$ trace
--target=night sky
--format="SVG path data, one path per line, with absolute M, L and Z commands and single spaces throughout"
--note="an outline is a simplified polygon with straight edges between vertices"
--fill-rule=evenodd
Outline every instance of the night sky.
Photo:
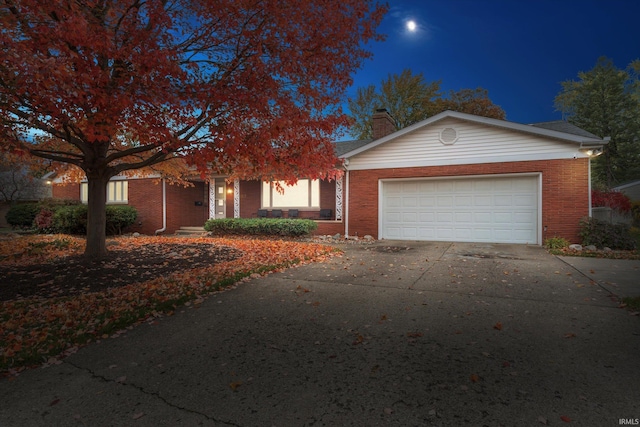
M 422 72 L 426 81 L 442 80 L 442 91 L 481 87 L 487 89 L 493 102 L 505 109 L 507 120 L 522 123 L 530 123 L 562 119 L 561 114 L 555 110 L 553 101 L 561 89 L 560 82 L 577 78 L 578 72 L 592 69 L 600 56 L 610 57 L 618 68 L 626 68 L 631 61 L 640 58 L 640 1 L 627 0 L 389 0 L 390 9 L 380 27 L 380 32 L 387 34 L 387 40 L 370 46 L 374 55 L 354 77 L 354 83 L 347 96 L 355 96 L 357 87 L 373 84 L 377 85 L 390 74 L 400 74 L 406 67 L 416 74 Z M 412 19 L 416 24 L 416 31 L 408 31 L 407 24 Z

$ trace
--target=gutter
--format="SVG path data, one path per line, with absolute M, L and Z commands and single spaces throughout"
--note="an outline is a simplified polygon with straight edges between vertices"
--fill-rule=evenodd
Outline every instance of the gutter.
M 162 223 L 162 228 L 159 229 L 155 231 L 155 235 L 157 235 L 166 231 L 167 222 L 166 219 L 167 206 L 166 203 L 166 183 L 165 179 L 162 179 L 162 218 L 163 216 Z

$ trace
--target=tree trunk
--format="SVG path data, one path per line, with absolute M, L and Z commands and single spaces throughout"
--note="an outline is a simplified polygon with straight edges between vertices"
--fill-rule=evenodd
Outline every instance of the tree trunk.
M 87 176 L 88 182 L 88 206 L 86 246 L 84 254 L 87 259 L 99 259 L 107 255 L 106 240 L 106 217 L 107 185 L 109 181 L 109 177 L 99 176 Z

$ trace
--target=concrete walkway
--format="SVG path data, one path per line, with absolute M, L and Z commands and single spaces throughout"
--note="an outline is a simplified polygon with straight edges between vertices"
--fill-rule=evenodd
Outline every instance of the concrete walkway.
M 379 242 L 373 245 L 345 246 L 343 256 L 250 281 L 228 291 L 215 294 L 197 307 L 186 307 L 178 314 L 139 326 L 118 337 L 81 349 L 58 365 L 28 371 L 11 380 L 0 380 L 0 426 L 443 426 L 526 426 L 547 425 L 618 426 L 620 419 L 640 419 L 640 318 L 619 307 L 610 292 L 564 261 L 534 246 L 433 243 Z

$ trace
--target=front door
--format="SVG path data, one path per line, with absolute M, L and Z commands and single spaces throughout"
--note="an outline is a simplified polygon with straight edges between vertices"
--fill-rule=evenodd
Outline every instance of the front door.
M 226 182 L 224 178 L 215 178 L 215 187 L 214 210 L 215 208 L 214 217 L 215 219 L 226 218 Z

